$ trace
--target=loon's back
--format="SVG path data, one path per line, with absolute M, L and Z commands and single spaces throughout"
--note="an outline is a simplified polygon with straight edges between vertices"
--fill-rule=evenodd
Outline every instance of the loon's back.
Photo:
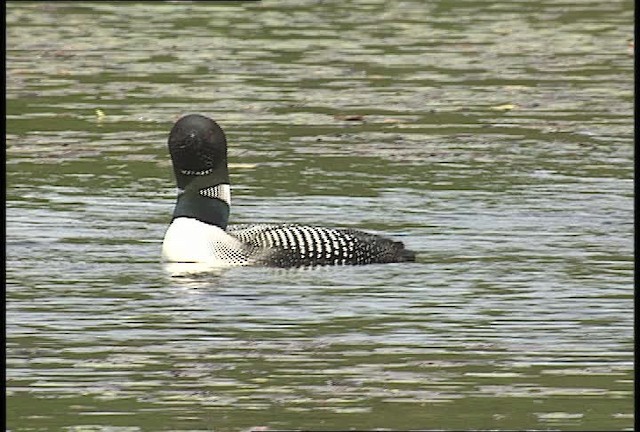
M 258 224 L 229 226 L 227 232 L 242 242 L 255 248 L 253 259 L 259 264 L 280 267 L 291 267 L 325 265 L 355 265 L 415 261 L 415 254 L 405 249 L 403 244 L 380 236 L 352 229 L 339 229 L 291 224 Z

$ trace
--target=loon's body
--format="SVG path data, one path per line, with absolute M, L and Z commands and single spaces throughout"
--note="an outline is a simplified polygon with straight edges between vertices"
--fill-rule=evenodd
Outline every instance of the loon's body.
M 404 244 L 380 236 L 352 229 L 338 229 L 290 224 L 227 225 L 230 209 L 230 193 L 225 135 L 221 128 L 211 119 L 198 115 L 189 115 L 180 119 L 174 126 L 169 137 L 169 146 L 178 188 L 178 197 L 172 221 L 164 237 L 162 252 L 166 261 L 175 262 L 205 263 L 217 266 L 233 266 L 256 265 L 280 267 L 293 267 L 323 265 L 352 265 L 414 261 L 416 254 L 404 248 Z

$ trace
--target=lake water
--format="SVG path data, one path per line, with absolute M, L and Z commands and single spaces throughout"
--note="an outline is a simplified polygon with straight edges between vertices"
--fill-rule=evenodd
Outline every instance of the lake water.
M 91 431 L 301 429 L 507 429 L 632 430 L 633 424 L 633 6 L 631 1 L 407 1 L 361 0 L 357 1 L 169 2 L 11 2 L 7 3 L 6 236 L 7 430 Z M 227 132 L 233 197 L 232 223 L 293 222 L 364 229 L 400 240 L 418 253 L 418 263 L 288 270 L 249 268 L 177 276 L 159 260 L 161 241 L 171 216 L 176 192 L 165 140 L 174 121 L 185 113 L 203 113 L 216 119 Z

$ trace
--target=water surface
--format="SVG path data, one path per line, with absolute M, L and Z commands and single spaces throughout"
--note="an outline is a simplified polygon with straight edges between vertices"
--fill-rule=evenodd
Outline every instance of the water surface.
M 398 1 L 367 0 L 350 2 L 274 1 L 235 3 L 177 2 L 151 3 L 10 2 L 7 6 L 7 428 L 11 430 L 240 430 L 255 427 L 321 429 L 502 429 L 631 430 L 633 422 L 633 253 L 632 4 L 628 1 L 563 3 L 554 2 Z M 419 253 L 418 263 L 290 270 L 247 268 L 176 277 L 160 262 L 160 246 L 176 196 L 165 140 L 174 120 L 192 111 L 212 116 L 225 128 L 230 146 L 234 222 L 294 222 L 365 229 L 401 240 Z

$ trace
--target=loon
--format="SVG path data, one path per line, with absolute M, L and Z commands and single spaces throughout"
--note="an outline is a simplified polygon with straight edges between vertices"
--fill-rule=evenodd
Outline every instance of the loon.
M 377 235 L 353 229 L 328 228 L 293 224 L 250 224 L 228 225 L 231 200 L 226 137 L 222 129 L 213 119 L 197 114 L 189 114 L 179 119 L 172 128 L 168 140 L 168 145 L 178 190 L 178 195 L 172 220 L 163 239 L 162 254 L 165 261 L 185 263 L 204 263 L 222 267 L 255 265 L 274 267 L 298 267 L 332 265 L 355 265 L 415 261 L 415 252 L 405 249 L 403 243 Z

